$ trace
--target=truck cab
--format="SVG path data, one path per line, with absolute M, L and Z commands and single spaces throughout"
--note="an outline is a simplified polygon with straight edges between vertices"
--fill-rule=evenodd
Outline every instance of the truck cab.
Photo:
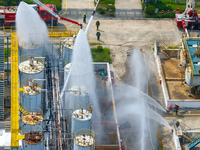
M 48 26 L 53 26 L 51 25 L 56 26 L 57 26 L 58 20 L 56 17 L 54 17 L 41 6 L 39 6 L 38 11 L 38 12 L 40 16 L 45 22 L 47 25 Z M 49 8 L 51 10 L 56 13 L 57 11 L 56 6 L 53 4 L 45 4 L 45 6 Z

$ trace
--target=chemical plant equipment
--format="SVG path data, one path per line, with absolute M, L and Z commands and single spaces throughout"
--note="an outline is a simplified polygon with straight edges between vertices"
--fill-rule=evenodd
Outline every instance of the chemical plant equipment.
M 20 107 L 24 108 L 28 113 L 22 115 L 22 123 L 21 125 L 23 130 L 24 126 L 28 124 L 29 126 L 25 128 L 25 138 L 22 144 L 23 149 L 28 148 L 26 149 L 33 148 L 33 144 L 35 149 L 40 149 L 44 146 L 43 139 L 43 134 L 41 129 L 43 128 L 43 111 L 46 105 L 45 104 L 45 95 L 43 91 L 45 91 L 44 87 L 45 75 L 45 66 L 44 47 L 45 49 L 43 42 L 37 42 L 37 40 L 27 41 L 20 39 L 19 40 L 19 72 L 20 70 L 19 76 L 20 86 L 22 90 L 24 91 L 20 93 L 20 101 L 21 99 Z M 37 36 L 31 34 L 30 38 L 33 39 Z M 39 36 L 38 39 L 40 39 Z
M 74 103 L 73 107 L 72 108 L 73 112 L 72 113 L 72 133 L 74 133 L 78 130 L 83 128 L 85 129 L 89 129 L 91 128 L 91 124 L 90 120 L 92 117 L 92 108 L 91 103 L 87 103 L 79 102 L 78 103 Z
M 185 68 L 185 78 L 186 84 L 190 86 L 190 90 L 189 92 L 191 95 L 191 86 L 195 86 L 196 91 L 200 91 L 200 55 L 200 38 L 196 36 L 197 37 L 187 37 L 183 38 L 182 47 L 180 54 L 180 63 L 181 67 Z
M 42 131 L 43 131 L 41 127 L 37 125 L 34 126 L 26 125 L 23 130 L 23 134 L 25 135 L 24 142 L 28 145 L 36 145 L 40 144 L 43 140 L 43 135 Z M 42 146 L 41 147 L 42 149 Z
M 95 139 L 95 135 L 93 131 L 89 129 L 79 129 L 81 130 L 77 130 L 74 134 L 75 138 L 74 136 L 74 150 L 81 150 L 79 149 L 86 150 L 90 150 L 94 149 Z
M 183 12 L 184 13 L 180 14 L 179 9 L 178 7 L 177 10 L 177 11 L 175 15 L 175 20 L 177 24 L 177 27 L 183 27 L 184 29 L 187 28 L 192 30 L 195 29 L 199 29 L 200 31 L 200 20 L 198 15 L 195 9 L 195 1 L 193 0 L 187 0 L 186 3 L 186 7 Z

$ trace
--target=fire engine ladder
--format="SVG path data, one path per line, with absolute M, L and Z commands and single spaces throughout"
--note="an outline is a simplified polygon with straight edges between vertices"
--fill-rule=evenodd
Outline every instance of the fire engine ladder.
M 2 36 L 0 36 L 0 120 L 4 120 L 4 37 Z
M 18 68 L 18 41 L 16 35 L 16 33 L 11 33 L 11 69 L 11 148 L 14 149 L 18 149 L 19 145 L 19 140 L 25 138 L 25 135 L 19 135 L 19 90 L 19 84 L 18 79 L 19 81 Z
M 188 146 L 190 150 L 200 143 L 200 135 L 199 137 L 195 139 L 190 143 L 189 142 Z

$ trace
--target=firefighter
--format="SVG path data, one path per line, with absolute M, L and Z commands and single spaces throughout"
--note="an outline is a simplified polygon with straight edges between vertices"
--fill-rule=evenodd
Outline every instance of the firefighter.
M 180 124 L 179 120 L 177 120 L 175 124 L 177 128 L 178 128 Z
M 83 22 L 86 23 L 86 14 L 84 12 L 83 18 Z
M 99 30 L 100 23 L 98 19 L 96 22 L 97 30 Z
M 97 35 L 97 40 L 100 41 L 100 37 L 101 35 L 99 31 L 97 29 L 96 37 Z
M 175 115 L 177 115 L 179 107 L 179 104 L 178 106 L 176 102 L 175 105 Z

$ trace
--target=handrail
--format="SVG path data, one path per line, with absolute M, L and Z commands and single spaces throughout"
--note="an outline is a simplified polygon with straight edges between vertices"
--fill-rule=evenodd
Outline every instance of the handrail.
M 74 103 L 72 108 L 73 110 L 74 111 L 78 109 L 81 109 L 82 108 L 87 110 L 91 112 L 92 110 L 91 104 L 92 105 L 94 104 L 91 102 L 86 103 L 82 102 L 76 102 L 78 103 Z
M 43 131 L 42 127 L 41 127 L 38 125 L 33 125 L 35 126 L 31 125 L 26 125 L 22 131 L 24 134 L 29 133 L 31 131 L 38 131 L 36 132 L 42 133 Z M 27 132 L 27 130 L 28 130 L 28 131 Z M 41 132 L 39 132 L 39 131 L 40 131 Z
M 25 88 L 23 87 L 29 85 L 29 80 L 33 79 L 37 79 L 39 78 L 32 77 L 30 78 L 26 78 L 21 81 L 21 88 Z M 34 80 L 35 83 L 37 83 L 37 86 L 41 87 L 42 85 L 42 81 L 38 80 Z
M 42 63 L 44 66 L 45 59 L 43 58 L 42 57 L 42 56 L 35 54 L 23 54 L 25 55 L 21 55 L 19 58 L 20 62 L 19 61 L 19 65 L 21 62 L 28 61 L 30 56 L 36 57 L 40 57 L 42 58 L 35 58 L 33 59 Z
M 27 113 L 36 112 L 37 112 L 43 116 L 43 112 L 40 108 L 36 107 L 29 107 L 26 105 L 20 100 L 20 106 L 26 110 L 29 112 Z
M 85 134 L 90 135 L 94 138 L 95 134 L 92 130 L 88 129 L 83 129 L 85 128 L 77 130 L 74 134 L 75 137 L 81 134 Z

